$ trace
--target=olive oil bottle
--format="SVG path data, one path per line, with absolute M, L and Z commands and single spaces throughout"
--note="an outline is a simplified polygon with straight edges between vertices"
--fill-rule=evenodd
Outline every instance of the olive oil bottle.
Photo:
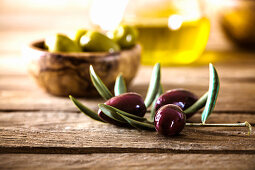
M 161 19 L 161 21 L 150 21 L 150 23 L 142 22 L 136 22 L 135 26 L 138 30 L 139 35 L 138 40 L 142 47 L 142 64 L 151 65 L 159 62 L 163 65 L 167 66 L 172 65 L 183 65 L 190 64 L 199 58 L 204 50 L 207 43 L 210 29 L 210 24 L 208 19 L 204 17 L 196 20 L 189 21 L 185 21 L 181 22 L 177 20 L 177 23 L 169 24 L 169 19 L 167 23 L 167 21 Z

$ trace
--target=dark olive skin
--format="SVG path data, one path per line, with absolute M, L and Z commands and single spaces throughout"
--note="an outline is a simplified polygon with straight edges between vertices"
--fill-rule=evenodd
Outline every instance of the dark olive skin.
M 185 127 L 186 119 L 186 115 L 185 115 L 180 107 L 176 105 L 172 104 L 168 104 L 163 106 L 156 112 L 156 114 L 154 118 L 154 124 L 155 128 L 159 134 L 166 136 L 171 136 L 179 134 L 183 129 Z
M 127 25 L 120 25 L 111 33 L 109 33 L 109 37 L 113 39 L 113 40 L 119 44 L 122 49 L 130 48 L 134 46 L 136 44 L 137 36 L 138 35 L 137 31 L 134 27 Z
M 159 97 L 156 102 L 155 109 L 156 111 L 161 107 L 167 104 L 174 104 L 180 107 L 183 111 L 185 110 L 195 103 L 198 99 L 198 97 L 194 94 L 193 93 L 183 89 L 174 89 L 166 92 Z M 187 119 L 194 115 L 195 111 L 194 113 L 187 114 Z
M 95 31 L 87 31 L 87 33 L 85 35 L 81 36 L 80 41 L 80 45 L 83 51 L 96 52 L 115 52 L 120 51 L 120 47 L 119 46 L 116 42 L 109 38 L 105 35 L 99 32 Z
M 113 97 L 105 102 L 106 105 L 109 105 L 126 112 L 134 115 L 142 117 L 145 115 L 146 111 L 146 107 L 144 103 L 143 99 L 139 94 L 135 93 L 125 93 L 118 96 Z M 116 125 L 121 126 L 124 124 L 114 120 L 107 116 L 99 109 L 98 112 L 99 117 L 103 120 L 107 122 Z

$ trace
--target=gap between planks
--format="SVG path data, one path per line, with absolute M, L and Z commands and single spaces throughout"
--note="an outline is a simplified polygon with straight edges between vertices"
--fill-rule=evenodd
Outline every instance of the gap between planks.
M 167 138 L 159 135 L 155 132 L 139 131 L 134 129 L 124 128 L 120 128 L 115 126 L 94 121 L 81 114 L 71 114 L 60 112 L 53 113 L 51 112 L 42 112 L 26 113 L 0 113 L 0 153 L 32 153 L 55 154 L 53 153 L 66 154 L 111 153 L 209 153 L 216 154 L 220 153 L 229 154 L 240 154 L 244 153 L 251 154 L 255 154 L 255 143 L 254 136 L 254 131 L 251 136 L 247 136 L 247 128 L 201 128 L 189 127 L 185 128 L 181 134 L 175 137 Z M 226 122 L 249 121 L 253 124 L 255 115 L 249 115 L 239 114 L 232 117 L 228 114 L 223 114 L 220 116 L 216 114 L 212 114 L 207 123 Z M 200 114 L 195 114 L 191 121 L 196 122 L 200 120 Z
M 130 147 L 128 148 L 112 147 L 106 148 L 108 147 L 74 147 L 70 148 L 64 147 L 31 147 L 27 146 L 17 147 L 5 147 L 1 146 L 0 149 L 0 154 L 6 154 L 10 153 L 17 154 L 25 154 L 29 153 L 30 154 L 83 154 L 104 153 L 164 153 L 185 154 L 255 154 L 255 150 L 185 150 L 187 149 L 181 150 L 169 149 L 168 147 L 167 149 L 161 148 L 138 148 L 134 147 L 134 148 Z

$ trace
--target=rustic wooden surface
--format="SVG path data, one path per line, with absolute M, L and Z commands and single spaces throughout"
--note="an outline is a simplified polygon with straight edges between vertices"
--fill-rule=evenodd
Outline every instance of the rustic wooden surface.
M 86 2 L 82 0 L 68 2 L 64 5 L 56 1 L 54 9 L 44 1 L 36 5 L 33 0 L 13 1 L 1 0 L 0 5 L 0 126 L 0 169 L 104 169 L 209 169 L 255 169 L 255 132 L 247 136 L 247 127 L 229 128 L 224 127 L 216 128 L 186 127 L 179 136 L 167 138 L 159 135 L 155 132 L 140 131 L 135 129 L 119 128 L 115 126 L 94 121 L 85 116 L 77 110 L 68 98 L 62 98 L 51 96 L 40 89 L 28 75 L 26 69 L 26 59 L 22 57 L 22 46 L 34 40 L 38 40 L 54 32 L 70 32 L 87 24 L 88 21 L 84 12 L 87 10 Z M 179 67 L 166 67 L 162 69 L 162 80 L 164 89 L 181 88 L 189 89 L 199 96 L 203 94 L 208 88 L 209 75 L 208 68 L 208 62 L 214 62 L 219 74 L 221 83 L 219 97 L 215 109 L 207 122 L 214 123 L 232 123 L 249 121 L 255 131 L 255 53 L 242 51 L 231 48 L 223 39 L 221 33 L 213 31 L 216 25 L 212 24 L 212 33 L 208 43 L 207 50 L 200 59 L 193 66 Z M 145 96 L 152 69 L 152 66 L 141 66 L 137 76 L 129 89 Z M 92 109 L 97 111 L 97 104 L 105 101 L 98 99 L 89 99 L 81 98 L 80 100 Z M 189 121 L 200 122 L 201 111 Z M 71 22 L 62 22 L 64 18 Z
M 92 166 L 94 170 L 95 169 L 146 169 L 150 170 L 175 169 L 201 169 L 202 166 L 204 170 L 205 169 L 254 169 L 254 162 L 251 161 L 255 159 L 255 155 L 239 154 L 184 154 L 162 153 L 154 154 L 156 153 L 126 153 L 114 154 L 104 153 L 102 154 L 88 154 L 82 155 L 78 154 L 74 155 L 70 154 L 5 154 L 0 154 L 1 164 L 3 168 L 10 169 L 30 169 L 91 169 Z
M 12 58 L 7 55 L 0 58 L 1 69 L 0 76 L 0 168 L 7 169 L 26 169 L 77 168 L 136 169 L 162 169 L 171 168 L 175 169 L 204 168 L 228 168 L 255 169 L 255 133 L 247 137 L 247 128 L 216 128 L 186 127 L 179 136 L 167 138 L 159 135 L 155 132 L 139 131 L 134 129 L 122 128 L 94 121 L 78 112 L 68 98 L 61 98 L 52 96 L 40 90 L 27 74 L 24 65 L 20 64 L 19 69 L 12 69 L 11 65 L 4 64 Z M 218 60 L 214 63 L 220 75 L 221 85 L 219 98 L 214 112 L 208 120 L 209 123 L 232 123 L 248 121 L 255 126 L 255 76 L 255 56 L 251 53 L 247 54 L 239 52 L 240 58 L 242 55 L 242 60 L 238 59 L 238 55 L 229 62 Z M 179 88 L 179 87 L 188 89 L 201 96 L 208 88 L 208 64 L 199 64 L 195 66 L 183 67 L 166 67 L 162 69 L 163 85 L 165 89 Z M 147 85 L 150 78 L 151 66 L 142 66 L 129 91 L 135 91 L 145 96 Z M 81 98 L 80 100 L 93 109 L 97 110 L 97 104 L 104 101 L 100 99 L 87 99 Z M 190 121 L 199 123 L 201 113 L 197 113 Z M 217 53 L 216 57 L 221 58 L 225 54 Z M 8 72 L 9 68 L 13 72 Z

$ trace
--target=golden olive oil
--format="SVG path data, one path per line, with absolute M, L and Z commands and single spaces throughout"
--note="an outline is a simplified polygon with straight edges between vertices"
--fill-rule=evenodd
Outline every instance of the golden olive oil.
M 193 62 L 199 58 L 206 46 L 208 39 L 210 28 L 210 24 L 208 18 L 201 18 L 197 20 L 187 21 L 183 21 L 179 28 L 175 29 L 170 29 L 168 22 L 162 22 L 150 24 L 148 23 L 136 22 L 135 26 L 138 30 L 139 35 L 138 38 L 139 43 L 142 45 L 142 64 L 151 65 L 159 62 L 163 65 L 182 65 L 189 64 Z

